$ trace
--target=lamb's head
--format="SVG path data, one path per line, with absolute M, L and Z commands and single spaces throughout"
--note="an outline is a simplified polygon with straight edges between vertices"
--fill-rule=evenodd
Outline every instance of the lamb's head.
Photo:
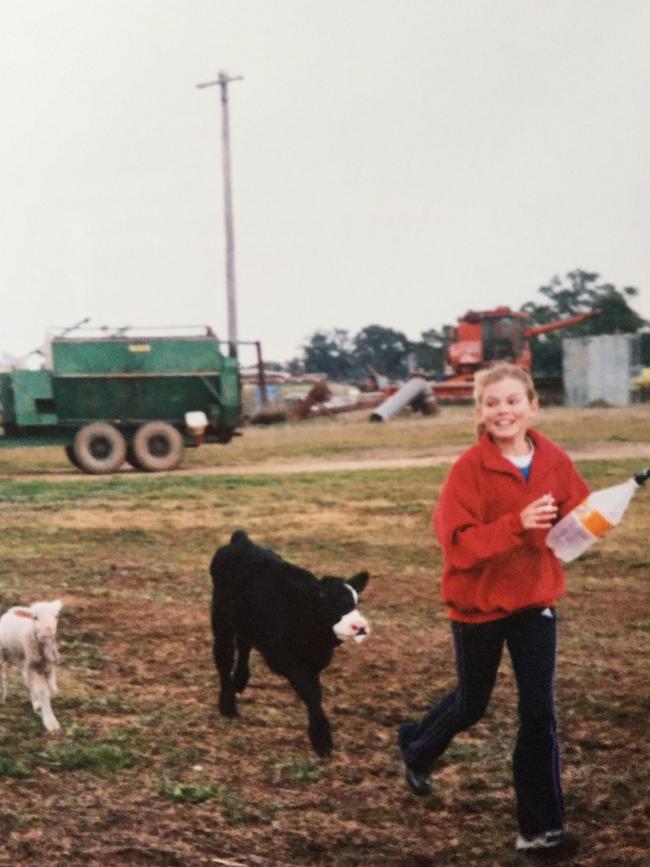
M 42 646 L 51 645 L 55 642 L 58 621 L 58 617 L 62 607 L 62 602 L 58 600 L 47 602 L 36 602 L 31 605 L 29 609 L 31 615 L 35 637 Z

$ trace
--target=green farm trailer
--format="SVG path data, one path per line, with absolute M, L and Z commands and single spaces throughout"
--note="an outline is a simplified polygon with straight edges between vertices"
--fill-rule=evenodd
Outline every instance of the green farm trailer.
M 137 469 L 151 472 L 174 469 L 181 464 L 185 448 L 205 443 L 228 443 L 237 431 L 241 413 L 241 396 L 237 360 L 222 354 L 219 341 L 208 327 L 201 335 L 154 336 L 120 333 L 114 336 L 55 337 L 48 343 L 46 355 L 51 369 L 33 370 L 14 369 L 0 373 L 0 446 L 62 444 L 72 465 L 90 474 L 113 473 L 126 461 Z

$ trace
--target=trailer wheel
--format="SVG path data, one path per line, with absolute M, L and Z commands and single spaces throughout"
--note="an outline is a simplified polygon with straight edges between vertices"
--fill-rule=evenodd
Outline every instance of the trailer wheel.
M 66 456 L 70 462 L 74 467 L 78 469 L 83 469 L 78 462 L 76 457 L 74 453 L 73 447 L 70 445 L 66 445 L 64 448 Z
M 141 426 L 136 432 L 130 447 L 135 466 L 148 472 L 162 471 L 174 469 L 180 465 L 184 456 L 184 446 L 182 437 L 178 430 L 168 423 L 161 421 L 151 421 Z
M 122 434 L 113 425 L 102 422 L 95 422 L 81 428 L 75 435 L 71 451 L 74 457 L 73 463 L 81 469 L 90 474 L 103 474 L 115 472 L 122 465 L 126 456 L 126 442 Z
M 126 461 L 131 466 L 136 470 L 142 470 L 143 468 L 134 453 L 133 446 L 132 442 L 127 442 Z

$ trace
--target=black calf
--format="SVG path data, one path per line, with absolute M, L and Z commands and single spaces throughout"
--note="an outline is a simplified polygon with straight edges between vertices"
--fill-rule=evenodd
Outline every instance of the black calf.
M 236 693 L 243 692 L 249 678 L 248 658 L 252 647 L 259 650 L 271 670 L 286 677 L 307 707 L 309 722 L 308 732 L 312 746 L 319 755 L 328 756 L 332 748 L 330 724 L 322 708 L 319 674 L 330 663 L 335 646 L 349 637 L 359 641 L 369 633 L 369 625 L 356 609 L 358 595 L 365 587 L 369 577 L 367 572 L 359 573 L 349 580 L 328 576 L 319 580 L 311 573 L 285 561 L 271 550 L 262 548 L 252 542 L 244 531 L 238 530 L 233 535 L 229 544 L 218 549 L 213 557 L 210 570 L 213 579 L 212 626 L 214 636 L 213 653 L 220 680 L 219 710 L 226 717 L 237 717 Z

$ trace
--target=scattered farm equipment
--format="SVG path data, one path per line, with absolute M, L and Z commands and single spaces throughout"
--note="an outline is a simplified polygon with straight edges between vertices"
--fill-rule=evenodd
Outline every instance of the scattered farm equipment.
M 375 408 L 384 400 L 388 391 L 362 394 L 356 389 L 346 396 L 335 395 L 324 378 L 315 383 L 303 397 L 289 402 L 271 401 L 263 406 L 251 417 L 250 422 L 256 425 L 268 425 L 280 422 L 300 422 L 307 419 L 323 416 L 330 416 Z
M 185 446 L 197 446 L 201 443 L 227 443 L 232 439 L 240 420 L 240 393 L 237 360 L 221 354 L 220 343 L 210 328 L 201 329 L 201 334 L 178 333 L 174 336 L 148 336 L 142 332 L 129 334 L 125 328 L 110 336 L 54 337 L 45 350 L 51 369 L 8 371 L 0 374 L 0 446 L 62 444 L 71 463 L 88 474 L 114 473 L 125 460 L 138 470 L 155 471 L 174 469 L 181 463 Z
M 316 406 L 324 404 L 332 397 L 332 392 L 325 380 L 315 383 L 309 391 L 305 398 L 301 399 L 294 403 L 289 412 L 289 419 L 292 421 L 298 421 L 307 418 Z
M 425 377 L 418 375 L 413 375 L 410 379 L 388 396 L 371 414 L 370 421 L 375 422 L 387 421 L 410 405 L 413 410 L 418 411 L 425 415 L 434 415 L 437 411 L 437 401 L 430 382 Z
M 595 310 L 536 326 L 526 325 L 527 313 L 514 311 L 506 306 L 500 306 L 488 311 L 468 311 L 459 321 L 457 326 L 448 327 L 446 332 L 447 344 L 445 351 L 446 361 L 452 373 L 434 385 L 435 397 L 440 400 L 466 400 L 472 397 L 474 374 L 479 370 L 501 361 L 509 361 L 531 372 L 532 358 L 529 342 L 529 338 L 580 323 L 601 311 Z

